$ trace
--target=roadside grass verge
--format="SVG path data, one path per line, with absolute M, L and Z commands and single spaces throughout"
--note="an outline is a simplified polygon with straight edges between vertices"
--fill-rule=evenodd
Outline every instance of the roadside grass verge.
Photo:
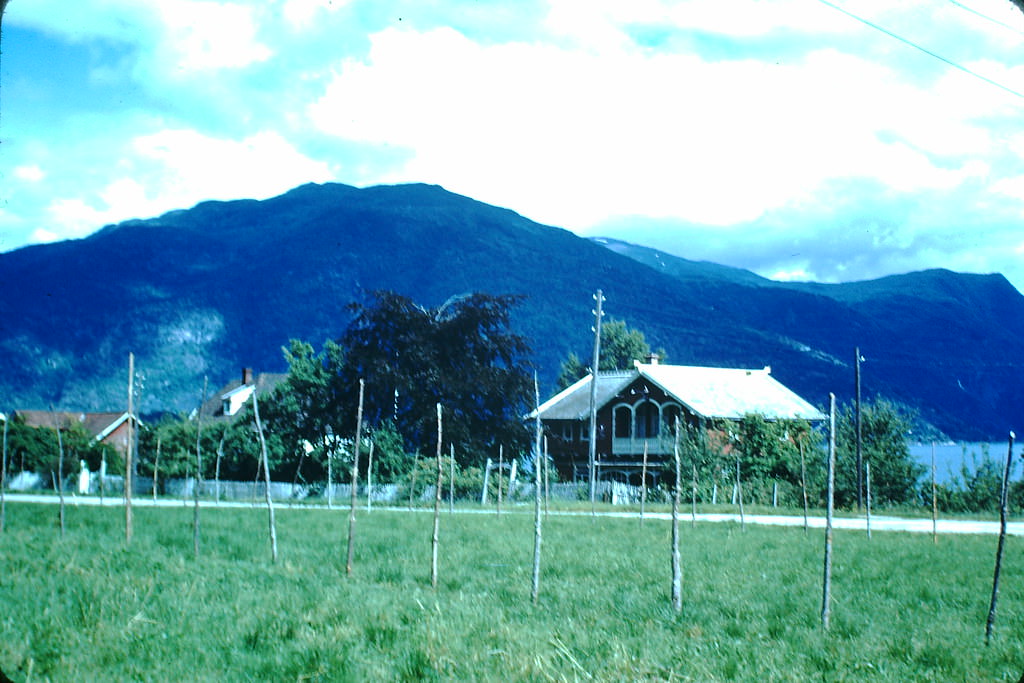
M 526 680 L 855 681 L 1018 680 L 1024 667 L 1024 586 L 1020 539 L 1008 538 L 995 638 L 987 648 L 983 645 L 996 538 L 946 535 L 936 544 L 925 534 L 835 532 L 832 629 L 825 635 L 820 629 L 823 531 L 724 524 L 681 524 L 685 606 L 680 616 L 670 606 L 669 524 L 659 520 L 550 516 L 545 524 L 540 606 L 529 603 L 533 533 L 530 515 L 442 514 L 439 590 L 429 588 L 431 515 L 420 512 L 359 511 L 353 577 L 345 577 L 344 559 L 347 510 L 280 509 L 277 521 L 281 562 L 271 564 L 264 509 L 203 509 L 201 557 L 192 557 L 191 508 L 136 508 L 133 546 L 125 549 L 122 508 L 69 507 L 67 534 L 60 540 L 53 506 L 8 503 L 7 530 L 0 538 L 0 669 L 16 681 L 135 680 Z

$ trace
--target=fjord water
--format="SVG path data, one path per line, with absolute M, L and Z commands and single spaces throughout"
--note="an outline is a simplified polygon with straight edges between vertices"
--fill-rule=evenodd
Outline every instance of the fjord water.
M 934 445 L 936 474 L 936 480 L 939 484 L 950 483 L 954 477 L 962 479 L 962 466 L 966 465 L 969 472 L 975 472 L 985 459 L 993 460 L 1000 468 L 1004 467 L 1008 443 L 1004 442 L 976 442 L 938 443 Z M 928 468 L 924 476 L 925 481 L 930 480 L 931 457 L 933 445 L 929 443 L 910 443 L 909 447 L 912 458 Z M 1013 464 L 1010 476 L 1011 481 L 1022 477 L 1022 448 L 1020 443 L 1015 441 L 1013 449 Z

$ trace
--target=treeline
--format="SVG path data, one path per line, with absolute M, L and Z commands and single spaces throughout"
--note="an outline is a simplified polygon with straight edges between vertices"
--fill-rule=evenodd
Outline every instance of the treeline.
M 496 459 L 499 449 L 531 469 L 530 432 L 522 417 L 532 408 L 532 371 L 527 340 L 511 331 L 512 311 L 521 298 L 477 293 L 452 298 L 435 308 L 426 308 L 397 293 L 380 291 L 351 306 L 353 321 L 339 338 L 325 342 L 318 352 L 309 342 L 294 340 L 283 351 L 289 370 L 285 380 L 259 398 L 271 479 L 307 485 L 314 492 L 328 482 L 347 483 L 351 478 L 358 382 L 365 382 L 360 478 L 365 481 L 372 442 L 374 482 L 402 483 L 413 489 L 425 454 L 433 455 L 436 404 L 445 408 L 445 451 L 460 496 L 480 495 L 485 460 Z M 823 431 L 801 421 L 772 421 L 750 414 L 738 422 L 725 422 L 681 435 L 682 462 L 686 492 L 700 503 L 731 503 L 741 496 L 746 503 L 800 507 L 805 492 L 810 506 L 824 505 L 826 444 Z M 167 416 L 138 430 L 136 473 L 155 478 L 195 477 L 198 461 L 203 479 L 254 481 L 260 474 L 260 451 L 250 402 L 237 414 L 224 420 L 204 417 L 198 408 L 188 415 Z M 861 412 L 862 463 L 870 463 L 873 505 L 879 507 L 931 505 L 931 489 L 924 466 L 912 459 L 905 437 L 914 418 L 886 400 L 865 402 Z M 1002 480 L 1002 466 L 985 458 L 936 491 L 940 510 L 955 512 L 996 510 Z M 58 449 L 55 430 L 29 428 L 15 420 L 10 423 L 7 471 L 28 470 L 44 475 L 57 471 Z M 837 414 L 836 506 L 850 508 L 866 498 L 864 471 L 857 477 L 855 410 L 847 404 Z M 602 369 L 624 368 L 651 352 L 643 334 L 619 320 L 602 325 Z M 95 442 L 79 424 L 62 431 L 66 473 L 77 472 L 79 459 L 95 472 L 104 460 L 109 473 L 124 472 L 118 452 Z M 568 354 L 558 384 L 567 385 L 587 371 L 575 354 Z M 1024 502 L 1024 486 L 1011 487 L 1010 504 L 1018 510 Z

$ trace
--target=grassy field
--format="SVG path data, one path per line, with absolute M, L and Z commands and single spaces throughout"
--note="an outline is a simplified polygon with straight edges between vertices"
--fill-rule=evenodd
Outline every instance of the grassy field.
M 359 514 L 354 576 L 344 575 L 347 510 L 278 509 L 279 564 L 271 564 L 264 510 L 203 510 L 201 557 L 192 556 L 191 508 L 137 509 L 134 544 L 124 548 L 123 509 L 70 507 L 66 536 L 58 538 L 55 506 L 7 503 L 7 531 L 0 538 L 0 669 L 16 681 L 153 680 L 366 681 L 370 680 L 1017 681 L 1024 669 L 1024 567 L 1019 538 L 1008 538 L 995 640 L 984 646 L 996 537 L 948 536 L 933 544 L 930 535 L 835 533 L 833 626 L 827 635 L 820 631 L 823 532 L 722 524 L 682 524 L 684 613 L 677 615 L 670 608 L 669 524 L 665 521 L 553 516 L 546 521 L 540 605 L 531 605 L 532 516 L 525 514 L 459 514 L 442 517 L 439 589 L 429 588 L 431 514 L 377 511 Z

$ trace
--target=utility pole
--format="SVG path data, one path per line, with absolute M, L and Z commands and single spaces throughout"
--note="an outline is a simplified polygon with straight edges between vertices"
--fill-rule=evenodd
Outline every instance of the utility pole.
M 597 381 L 600 356 L 600 343 L 602 314 L 602 305 L 604 298 L 599 288 L 594 296 L 596 303 L 595 316 L 593 353 L 591 369 L 590 403 L 589 442 L 589 461 L 590 499 L 593 514 L 596 497 L 596 479 L 595 475 L 597 426 L 596 422 L 597 412 Z
M 857 510 L 860 511 L 862 506 L 863 486 L 862 429 L 861 396 L 861 375 L 860 364 L 863 359 L 860 353 L 859 347 L 855 347 L 855 414 L 856 448 Z

